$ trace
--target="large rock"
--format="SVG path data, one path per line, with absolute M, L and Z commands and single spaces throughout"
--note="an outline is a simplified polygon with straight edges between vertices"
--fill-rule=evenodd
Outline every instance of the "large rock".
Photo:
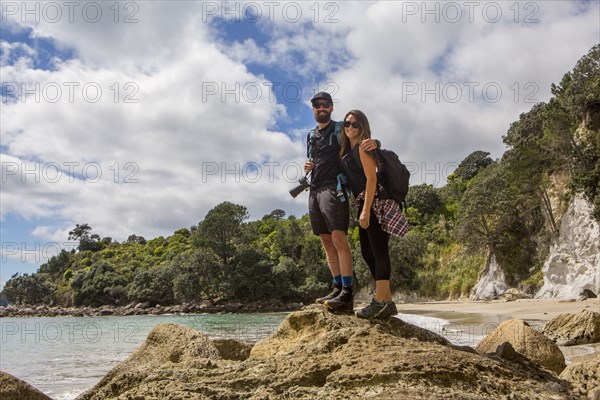
M 189 328 L 173 324 L 160 324 L 151 331 L 146 340 L 139 349 L 114 368 L 93 388 L 79 396 L 78 399 L 100 399 L 117 398 L 119 393 L 128 391 L 147 381 L 160 381 L 164 371 L 170 371 L 182 369 L 178 366 L 191 366 L 197 363 L 210 366 L 210 360 L 221 358 L 220 353 L 207 336 L 200 332 Z
M 531 399 L 575 399 L 566 382 L 533 363 L 525 364 L 477 354 L 473 349 L 456 347 L 437 334 L 393 318 L 387 321 L 370 322 L 348 315 L 333 315 L 316 304 L 289 315 L 272 336 L 257 343 L 245 360 L 228 359 L 219 353 L 219 348 L 238 349 L 222 342 L 217 347 L 202 334 L 189 328 L 160 325 L 151 332 L 147 341 L 133 354 L 114 369 L 97 385 L 77 399 L 279 399 L 293 398 L 298 399 L 483 399 L 498 398 Z
M 0 399 L 5 400 L 53 400 L 27 383 L 7 373 L 0 371 Z
M 537 298 L 577 299 L 586 288 L 597 294 L 600 287 L 600 224 L 592 217 L 592 205 L 578 193 L 573 199 L 567 211 L 560 221 L 559 236 L 552 242 L 548 256 L 542 270 L 544 274 L 544 284 L 536 295 Z
M 600 355 L 597 355 L 594 359 L 579 363 L 569 364 L 560 375 L 560 377 L 570 382 L 574 389 L 579 391 L 583 394 L 587 394 L 590 399 L 600 399 Z
M 250 355 L 252 345 L 234 340 L 230 339 L 216 339 L 218 340 L 213 340 L 213 344 L 219 352 L 222 358 L 230 360 L 235 360 L 242 361 L 247 359 Z
M 487 261 L 485 267 L 476 285 L 475 300 L 495 299 L 503 294 L 508 288 L 506 281 L 506 277 L 501 267 L 498 263 L 494 254 L 492 252 Z
M 498 327 L 484 338 L 478 345 L 476 350 L 481 353 L 495 353 L 498 347 L 506 342 L 510 343 L 516 352 L 541 365 L 558 374 L 564 369 L 566 365 L 564 357 L 558 346 L 549 339 L 529 326 L 526 322 L 522 320 L 512 319 L 501 323 Z
M 562 345 L 566 346 L 600 342 L 600 313 L 584 310 L 579 313 L 573 314 L 566 313 L 561 314 L 550 321 L 543 328 L 542 333 L 552 340 L 558 345 Z

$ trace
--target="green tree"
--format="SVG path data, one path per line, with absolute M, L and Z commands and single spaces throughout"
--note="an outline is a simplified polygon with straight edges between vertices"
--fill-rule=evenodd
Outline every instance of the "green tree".
M 40 273 L 36 274 L 20 274 L 16 273 L 6 283 L 3 289 L 2 294 L 8 301 L 17 305 L 24 305 L 51 304 L 52 299 L 52 295 L 55 290 L 55 286 L 50 280 L 48 275 Z
M 472 179 L 484 168 L 491 164 L 493 161 L 489 156 L 490 153 L 479 150 L 471 153 L 462 161 L 454 172 L 447 177 L 447 184 L 443 187 L 437 190 L 438 195 L 445 208 L 441 211 L 447 218 L 454 219 L 458 205 L 463 195 L 467 188 L 468 182 Z
M 254 248 L 245 248 L 235 255 L 231 263 L 232 267 L 231 271 L 231 275 L 227 280 L 234 297 L 241 300 L 258 300 L 271 297 L 275 290 L 275 281 L 272 274 L 272 266 L 268 255 Z
M 297 261 L 285 256 L 280 259 L 278 264 L 272 267 L 272 281 L 278 283 L 273 286 L 273 295 L 277 296 L 288 301 L 297 299 L 301 294 L 298 289 L 304 282 L 305 276 Z
M 129 236 L 127 240 L 127 243 L 138 243 L 144 245 L 146 244 L 146 240 L 144 237 L 135 235 L 136 234 L 133 234 Z
M 427 250 L 427 243 L 417 234 L 409 232 L 406 236 L 399 240 L 393 237 L 390 241 L 391 280 L 392 288 L 399 289 L 412 290 L 417 289 L 416 278 L 418 272 L 424 268 L 422 260 Z
M 141 302 L 148 302 L 154 305 L 158 304 L 165 305 L 174 303 L 175 298 L 174 294 L 173 281 L 175 274 L 173 267 L 169 265 L 159 265 L 148 268 L 141 268 L 137 269 L 133 276 L 131 283 L 128 288 L 128 296 L 132 301 Z
M 76 226 L 73 230 L 69 232 L 68 240 L 74 240 L 79 242 L 78 250 L 81 251 L 89 250 L 92 251 L 98 251 L 102 249 L 102 243 L 100 243 L 100 236 L 96 234 L 91 234 L 92 228 L 86 223 L 84 224 L 76 224 Z
M 209 249 L 198 249 L 178 255 L 172 262 L 176 268 L 176 275 L 174 279 L 174 290 L 175 298 L 181 302 L 189 302 L 199 300 L 202 296 L 212 303 L 215 301 L 216 297 L 221 295 L 226 282 L 223 268 L 217 256 Z
M 208 212 L 204 220 L 200 223 L 197 231 L 193 233 L 192 243 L 198 247 L 207 247 L 213 250 L 221 259 L 224 266 L 228 265 L 229 260 L 235 252 L 234 240 L 239 233 L 241 225 L 249 216 L 246 207 L 228 202 L 223 202 L 212 209 Z
M 474 177 L 478 173 L 481 168 L 484 168 L 489 165 L 494 161 L 489 157 L 490 153 L 479 150 L 471 153 L 462 161 L 454 172 L 455 175 L 461 178 L 465 181 L 468 181 Z
M 535 246 L 533 236 L 539 225 L 538 206 L 531 207 L 531 198 L 525 191 L 528 186 L 514 180 L 506 162 L 491 164 L 477 176 L 470 184 L 463 197 L 458 213 L 459 222 L 458 235 L 470 248 L 476 251 L 485 251 L 489 254 L 494 253 L 499 263 L 508 274 L 508 278 L 512 280 L 521 279 L 534 264 Z
M 589 129 L 594 130 L 600 129 L 599 121 L 600 115 L 600 44 L 596 44 L 589 52 L 578 61 L 570 76 L 570 82 L 564 89 L 562 96 L 565 100 L 563 104 L 578 121 L 585 121 Z
M 326 259 L 325 253 L 319 237 L 311 234 L 312 233 L 304 233 L 302 237 L 298 239 L 303 241 L 300 263 L 306 280 L 311 279 L 311 282 L 322 283 L 325 288 L 329 287 L 331 284 L 331 274 Z M 316 290 L 323 290 L 319 287 L 316 287 Z
M 406 201 L 410 206 L 419 210 L 422 216 L 427 214 L 432 215 L 437 208 L 442 205 L 440 198 L 437 193 L 435 188 L 432 185 L 422 184 L 421 185 L 411 186 L 407 195 Z
M 488 249 L 492 251 L 499 240 L 500 234 L 499 230 L 500 220 L 511 213 L 514 208 L 513 196 L 508 191 L 508 176 L 503 165 L 495 163 L 484 170 L 469 186 L 464 195 L 458 211 L 459 228 L 458 233 L 459 239 L 463 240 L 472 248 L 478 250 Z
M 296 261 L 300 260 L 302 253 L 303 238 L 304 234 L 297 220 L 289 220 L 279 225 L 279 229 L 273 232 L 270 236 L 272 240 L 271 253 L 272 259 L 277 260 L 283 256 L 288 257 Z
M 559 85 L 552 85 L 552 91 L 555 96 L 554 106 L 549 110 L 546 123 L 547 135 L 552 138 L 560 138 L 569 145 L 567 154 L 572 155 L 571 162 L 569 166 L 572 173 L 572 183 L 574 191 L 581 191 L 590 202 L 595 205 L 594 216 L 600 221 L 600 43 L 591 49 L 588 54 L 580 59 L 572 72 L 565 75 Z
M 73 299 L 75 305 L 85 305 L 97 307 L 103 305 L 120 305 L 127 301 L 126 290 L 127 281 L 124 276 L 118 273 L 113 265 L 104 261 L 100 261 L 95 263 L 90 267 L 89 271 L 81 270 L 76 273 L 71 280 L 70 284 L 74 292 Z
M 69 268 L 71 264 L 70 257 L 70 253 L 63 249 L 56 256 L 52 256 L 48 261 L 40 266 L 37 272 L 40 273 L 44 273 L 50 275 L 54 279 L 58 278 Z
M 548 107 L 546 103 L 538 103 L 529 112 L 521 114 L 518 121 L 513 122 L 503 140 L 509 147 L 501 159 L 503 163 L 509 171 L 514 185 L 518 187 L 519 193 L 518 198 L 524 209 L 534 210 L 541 204 L 550 224 L 551 229 L 556 231 L 556 223 L 548 190 L 548 175 L 556 169 L 560 169 L 568 164 L 570 151 L 557 152 L 556 145 L 549 145 L 544 126 L 544 122 Z
M 280 209 L 275 209 L 270 213 L 264 216 L 263 215 L 263 219 L 270 218 L 277 219 L 275 220 L 280 220 L 284 218 L 286 214 L 284 210 Z
M 187 238 L 189 237 L 191 233 L 188 229 L 184 228 L 180 228 L 174 232 L 174 235 L 178 235 Z

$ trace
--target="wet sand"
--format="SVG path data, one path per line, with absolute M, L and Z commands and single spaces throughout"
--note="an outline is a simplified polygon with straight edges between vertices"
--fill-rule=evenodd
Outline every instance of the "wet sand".
M 452 334 L 465 336 L 465 343 L 470 346 L 475 347 L 481 338 L 489 333 L 502 322 L 509 319 L 523 319 L 536 329 L 540 329 L 546 322 L 563 313 L 577 313 L 584 310 L 600 312 L 600 300 L 596 298 L 583 301 L 563 301 L 557 300 L 523 299 L 512 301 L 468 301 L 409 303 L 396 304 L 400 313 L 422 315 L 446 320 L 451 323 L 443 328 L 441 333 L 449 339 L 448 335 Z M 586 345 L 574 346 L 560 346 L 568 364 L 572 362 L 580 362 L 600 354 L 600 343 Z

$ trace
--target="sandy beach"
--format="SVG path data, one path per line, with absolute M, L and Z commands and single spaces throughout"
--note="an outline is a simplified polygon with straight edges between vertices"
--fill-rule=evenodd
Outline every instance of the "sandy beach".
M 406 312 L 410 313 L 410 310 L 419 311 L 424 311 L 439 312 L 447 315 L 446 319 L 452 319 L 452 313 L 463 314 L 483 314 L 488 315 L 492 318 L 499 316 L 502 320 L 509 319 L 518 319 L 542 321 L 548 321 L 557 316 L 563 313 L 577 313 L 586 309 L 591 311 L 600 312 L 600 300 L 598 298 L 582 301 L 547 300 L 537 299 L 521 299 L 513 301 L 503 301 L 499 300 L 495 301 L 437 302 L 399 304 L 398 307 Z
M 563 313 L 577 313 L 584 310 L 588 310 L 600 313 L 600 299 L 596 298 L 583 301 L 574 301 L 531 299 L 521 299 L 513 301 L 461 301 L 409 303 L 397 304 L 400 313 L 425 315 L 450 321 L 452 325 L 469 334 L 473 333 L 474 337 L 487 334 L 498 324 L 509 319 L 522 319 L 527 321 L 535 328 L 541 328 L 546 322 Z M 559 346 L 568 364 L 572 362 L 580 362 L 600 354 L 600 343 L 575 346 Z M 476 345 L 475 341 L 468 345 Z

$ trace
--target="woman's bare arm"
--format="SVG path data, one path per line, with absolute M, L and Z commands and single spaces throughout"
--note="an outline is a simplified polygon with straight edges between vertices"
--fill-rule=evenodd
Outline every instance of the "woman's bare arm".
M 359 223 L 361 227 L 365 229 L 369 226 L 371 206 L 373 202 L 377 185 L 376 164 L 376 160 L 360 147 L 359 148 L 359 153 L 364 172 L 367 179 L 365 194 L 365 199 L 363 209 L 359 218 Z

